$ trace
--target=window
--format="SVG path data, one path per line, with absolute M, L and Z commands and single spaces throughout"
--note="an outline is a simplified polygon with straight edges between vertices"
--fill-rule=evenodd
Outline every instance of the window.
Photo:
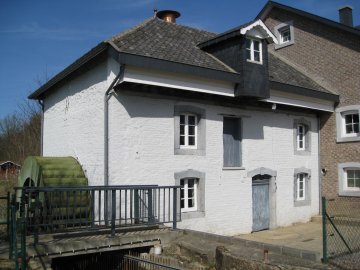
M 289 21 L 289 22 L 282 23 L 276 26 L 274 29 L 275 36 L 276 36 L 278 40 L 278 44 L 275 44 L 275 49 L 278 49 L 294 44 L 294 32 L 293 21 Z
M 360 169 L 345 169 L 345 174 L 347 189 L 349 190 L 353 190 L 360 191 Z
M 180 114 L 180 148 L 196 148 L 196 143 L 197 137 L 196 133 L 197 125 L 197 119 L 196 115 L 188 114 Z
M 305 181 L 306 175 L 303 173 L 301 173 L 297 175 L 297 192 L 296 196 L 297 200 L 305 200 Z
M 343 118 L 344 122 L 343 124 L 345 128 L 344 129 L 344 135 L 349 136 L 356 136 L 359 131 L 359 113 L 353 112 L 346 112 L 348 113 L 344 113 Z
M 295 119 L 294 122 L 294 154 L 297 155 L 309 155 L 311 152 L 311 134 L 310 132 L 311 122 L 305 119 L 306 118 L 303 118 L 299 119 Z
M 197 210 L 197 193 L 198 179 L 194 178 L 188 178 L 186 179 L 181 179 L 180 182 L 181 189 L 180 196 L 180 202 L 181 210 L 182 212 L 195 211 Z
M 241 165 L 241 118 L 224 117 L 223 124 L 223 155 L 224 167 L 240 167 Z
M 280 35 L 280 40 L 278 41 L 282 44 L 288 42 L 292 41 L 291 40 L 291 36 L 290 27 L 288 26 L 285 27 L 280 29 L 279 31 Z
M 299 124 L 298 126 L 297 124 L 297 150 L 305 150 L 305 139 L 306 141 L 305 134 L 305 126 L 303 124 Z
M 194 106 L 188 105 L 176 105 L 174 108 L 174 155 L 205 155 L 205 148 L 206 144 L 205 137 L 205 110 Z
M 350 106 L 341 107 L 336 109 L 336 118 L 337 138 L 337 142 L 360 141 L 360 129 L 359 125 L 360 105 L 352 105 Z
M 310 205 L 311 203 L 310 180 L 311 172 L 309 169 L 302 167 L 303 168 L 298 168 L 294 170 L 294 206 L 301 206 Z
M 339 180 L 339 195 L 342 196 L 353 196 L 360 197 L 360 163 L 358 162 L 349 162 L 347 163 L 342 163 L 338 165 L 338 169 L 339 173 L 338 172 Z
M 262 63 L 262 44 L 260 40 L 258 40 L 247 38 L 246 41 L 246 59 L 249 61 L 258 63 Z
M 205 216 L 205 173 L 190 169 L 183 171 L 174 173 L 175 185 L 180 186 L 180 203 L 179 207 L 181 208 L 181 218 L 184 219 L 196 218 L 200 218 Z

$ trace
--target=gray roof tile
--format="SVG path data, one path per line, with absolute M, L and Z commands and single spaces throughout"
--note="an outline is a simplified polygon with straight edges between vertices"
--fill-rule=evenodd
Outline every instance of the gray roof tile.
M 197 47 L 197 44 L 212 38 L 217 35 L 206 31 L 166 22 L 156 18 L 154 18 L 144 22 L 138 26 L 123 33 L 118 34 L 110 39 L 118 48 L 122 52 L 145 56 L 196 66 L 233 73 L 234 71 L 212 57 Z

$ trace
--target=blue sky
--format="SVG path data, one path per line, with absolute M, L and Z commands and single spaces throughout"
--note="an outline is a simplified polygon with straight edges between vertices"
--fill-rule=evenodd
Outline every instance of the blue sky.
M 59 1 L 51 0 L 0 0 L 0 119 L 15 111 L 18 104 L 22 102 L 32 92 L 38 88 L 40 83 L 55 75 L 83 54 L 103 40 L 121 31 L 128 29 L 153 15 L 154 0 L 63 0 Z M 237 0 L 208 1 L 202 0 L 156 0 L 157 9 L 176 9 L 182 14 L 177 23 L 216 32 L 222 32 L 253 19 L 267 2 L 267 0 L 253 0 L 249 1 Z M 353 6 L 354 25 L 360 25 L 360 0 L 278 0 L 278 2 L 287 5 L 313 13 L 326 18 L 338 21 L 338 8 L 346 5 Z

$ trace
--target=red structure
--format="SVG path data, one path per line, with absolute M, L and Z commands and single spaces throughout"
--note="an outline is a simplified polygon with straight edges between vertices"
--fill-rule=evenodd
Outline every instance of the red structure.
M 4 177 L 5 175 L 5 179 L 8 175 L 13 174 L 18 174 L 18 173 L 20 170 L 21 166 L 11 161 L 0 161 L 0 177 Z

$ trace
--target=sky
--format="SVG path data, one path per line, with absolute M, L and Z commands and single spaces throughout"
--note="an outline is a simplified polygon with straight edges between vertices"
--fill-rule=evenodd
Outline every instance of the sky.
M 158 10 L 169 9 L 180 11 L 181 16 L 176 23 L 219 33 L 225 31 L 254 19 L 268 0 L 206 0 L 71 0 L 0 0 L 0 120 L 14 112 L 21 103 L 42 84 L 65 68 L 78 58 L 102 41 L 118 33 L 136 25 L 152 16 L 155 2 Z M 353 7 L 354 25 L 360 25 L 360 0 L 277 0 L 277 2 L 293 7 L 333 20 L 338 22 L 338 8 L 348 5 Z

